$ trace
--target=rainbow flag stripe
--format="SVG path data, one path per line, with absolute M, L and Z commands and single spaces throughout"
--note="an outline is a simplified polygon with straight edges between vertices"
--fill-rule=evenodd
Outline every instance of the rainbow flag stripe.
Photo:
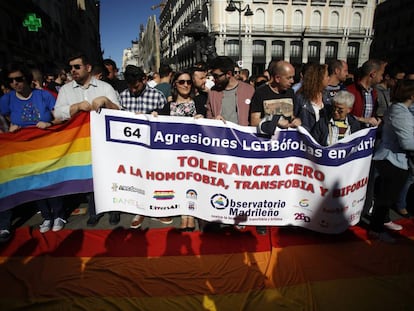
M 2 147 L 0 151 L 0 211 L 31 201 L 45 198 L 93 191 L 89 113 L 81 113 L 68 122 L 45 130 L 34 127 L 22 129 L 15 133 L 0 134 L 0 143 Z

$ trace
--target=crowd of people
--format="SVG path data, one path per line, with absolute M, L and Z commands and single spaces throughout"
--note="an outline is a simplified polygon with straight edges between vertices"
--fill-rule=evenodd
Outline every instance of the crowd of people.
M 395 242 L 386 230 L 401 230 L 402 226 L 390 220 L 389 213 L 392 208 L 403 217 L 411 217 L 406 205 L 409 189 L 414 180 L 411 163 L 414 163 L 414 79 L 408 70 L 396 65 L 373 59 L 367 60 L 352 76 L 348 71 L 348 64 L 342 60 L 333 60 L 325 64 L 309 63 L 303 65 L 296 80 L 295 67 L 285 60 L 273 60 L 262 74 L 251 76 L 247 69 L 238 67 L 230 57 L 218 56 L 209 63 L 199 62 L 190 68 L 174 71 L 170 65 L 162 64 L 157 72 L 146 73 L 139 67 L 130 64 L 125 68 L 124 79 L 119 79 L 117 66 L 113 60 L 105 59 L 102 64 L 94 64 L 82 53 L 69 58 L 68 69 L 62 68 L 52 73 L 43 74 L 37 69 L 29 68 L 23 64 L 13 63 L 4 68 L 0 102 L 0 133 L 14 132 L 25 127 L 47 128 L 66 121 L 81 111 L 98 111 L 102 108 L 120 109 L 137 113 L 213 119 L 232 122 L 244 126 L 256 126 L 259 134 L 270 138 L 276 129 L 303 126 L 322 146 L 328 146 L 361 129 L 369 127 L 377 127 L 377 140 L 370 172 L 363 215 L 370 215 L 369 233 L 372 238 L 387 242 Z M 61 230 L 67 222 L 61 196 L 34 202 L 44 219 L 38 228 L 42 233 Z M 9 206 L 0 211 L 0 242 L 10 240 L 13 207 Z M 96 226 L 102 215 L 96 215 L 94 193 L 86 194 L 89 213 L 88 226 Z M 179 231 L 195 231 L 197 218 L 182 214 Z M 132 215 L 130 228 L 140 228 L 144 219 L 143 215 Z M 115 226 L 120 220 L 120 212 L 110 212 L 109 223 Z M 156 219 L 166 225 L 172 224 L 172 217 L 163 217 Z M 256 227 L 259 233 L 267 232 L 265 227 Z

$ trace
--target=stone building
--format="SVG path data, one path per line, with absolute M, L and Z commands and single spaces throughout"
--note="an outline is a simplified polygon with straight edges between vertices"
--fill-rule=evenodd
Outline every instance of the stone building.
M 299 64 L 311 61 L 323 63 L 332 58 L 347 60 L 352 71 L 368 59 L 373 33 L 372 21 L 378 0 L 248 0 L 244 1 L 214 0 L 169 0 L 162 2 L 163 8 L 160 15 L 161 58 L 167 60 L 181 68 L 189 66 L 201 59 L 206 60 L 213 44 L 216 54 L 229 56 L 238 61 L 253 74 L 262 72 L 272 59 L 284 59 L 294 64 Z M 229 6 L 233 6 L 233 13 L 229 11 Z

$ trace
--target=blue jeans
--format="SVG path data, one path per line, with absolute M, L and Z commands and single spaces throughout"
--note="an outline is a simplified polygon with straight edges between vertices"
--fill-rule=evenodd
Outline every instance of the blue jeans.
M 414 182 L 414 176 L 411 174 L 410 173 L 400 193 L 397 201 L 395 207 L 396 205 L 397 210 L 401 210 L 406 208 L 406 203 L 408 193 L 411 186 Z

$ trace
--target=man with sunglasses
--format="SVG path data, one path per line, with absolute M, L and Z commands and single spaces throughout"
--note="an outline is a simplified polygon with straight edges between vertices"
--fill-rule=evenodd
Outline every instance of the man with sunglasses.
M 232 59 L 226 56 L 219 56 L 210 62 L 211 75 L 213 76 L 215 84 L 209 93 L 207 104 L 207 118 L 221 120 L 225 120 L 244 126 L 249 126 L 249 112 L 251 99 L 254 93 L 254 87 L 249 84 L 236 79 L 234 72 L 235 65 Z
M 119 109 L 120 107 L 118 95 L 111 85 L 103 81 L 96 79 L 92 74 L 92 66 L 87 57 L 81 53 L 69 59 L 70 72 L 72 76 L 73 81 L 62 86 L 59 91 L 54 114 L 56 119 L 67 120 L 80 111 L 89 111 L 94 110 L 98 111 L 102 108 L 115 109 Z
M 115 109 L 120 109 L 119 96 L 112 86 L 106 82 L 96 79 L 92 74 L 92 66 L 86 55 L 82 54 L 77 54 L 69 59 L 70 72 L 72 76 L 73 81 L 64 85 L 60 88 L 56 103 L 54 112 L 55 118 L 63 121 L 69 119 L 82 110 L 87 112 L 93 110 L 98 111 L 102 108 Z M 90 216 L 87 222 L 87 226 L 95 226 L 102 215 L 96 215 L 95 203 L 94 198 L 94 193 L 88 195 L 88 206 Z M 119 223 L 120 219 L 120 212 L 110 212 L 110 217 L 109 221 L 111 225 L 115 225 Z

